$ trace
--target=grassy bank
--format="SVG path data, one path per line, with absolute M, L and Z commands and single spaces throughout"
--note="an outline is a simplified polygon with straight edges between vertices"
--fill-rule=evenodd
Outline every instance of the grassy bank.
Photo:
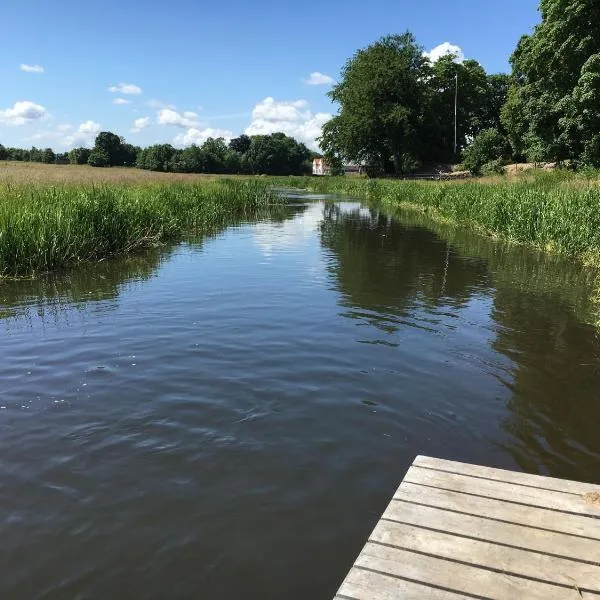
M 31 276 L 87 261 L 94 261 L 179 239 L 187 232 L 210 232 L 237 221 L 253 217 L 259 212 L 282 200 L 268 189 L 266 182 L 222 179 L 213 181 L 163 184 L 65 184 L 61 185 L 0 183 L 0 277 Z
M 560 172 L 525 176 L 512 179 L 499 177 L 490 181 L 436 182 L 373 180 L 353 178 L 297 178 L 290 181 L 291 185 L 308 188 L 318 193 L 339 193 L 378 202 L 385 208 L 407 207 L 426 213 L 435 219 L 471 228 L 512 241 L 575 257 L 587 263 L 600 265 L 600 187 L 597 180 L 576 177 Z

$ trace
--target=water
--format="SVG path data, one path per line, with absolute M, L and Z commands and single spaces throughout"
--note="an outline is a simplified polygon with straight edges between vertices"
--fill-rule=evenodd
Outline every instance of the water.
M 350 202 L 313 202 L 291 207 L 287 219 L 242 225 L 209 239 L 190 241 L 163 251 L 78 269 L 60 277 L 0 285 L 0 596 L 11 600 L 135 598 L 272 599 L 330 599 L 417 453 L 600 483 L 600 343 L 590 321 L 593 274 L 566 262 L 428 223 L 408 214 L 393 219 Z

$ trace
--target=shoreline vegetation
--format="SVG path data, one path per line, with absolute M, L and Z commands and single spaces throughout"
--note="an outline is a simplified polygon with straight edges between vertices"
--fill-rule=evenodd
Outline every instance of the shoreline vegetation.
M 456 181 L 434 181 L 386 180 L 336 177 L 324 178 L 290 178 L 287 185 L 325 194 L 341 194 L 375 203 L 387 210 L 404 208 L 423 213 L 434 220 L 470 229 L 489 236 L 494 236 L 513 243 L 523 244 L 548 252 L 568 256 L 588 266 L 600 267 L 600 179 L 598 175 L 586 177 L 563 170 L 528 172 L 511 177 L 504 176 Z
M 0 182 L 0 278 L 14 278 L 33 277 L 82 263 L 102 260 L 183 239 L 188 234 L 210 234 L 241 221 L 267 215 L 283 205 L 282 196 L 271 190 L 265 180 L 224 179 L 182 182 L 120 183 L 98 182 L 52 184 L 37 182 L 33 184 Z

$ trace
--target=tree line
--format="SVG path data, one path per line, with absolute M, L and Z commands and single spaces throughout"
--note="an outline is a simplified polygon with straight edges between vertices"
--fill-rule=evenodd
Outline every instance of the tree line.
M 347 161 L 365 164 L 370 175 L 403 175 L 425 165 L 462 161 L 465 167 L 475 172 L 500 170 L 507 162 L 566 162 L 573 167 L 600 166 L 600 5 L 597 0 L 540 0 L 541 22 L 532 33 L 521 38 L 511 58 L 512 74 L 489 74 L 474 60 L 458 61 L 456 56 L 445 56 L 433 63 L 411 33 L 386 36 L 366 48 L 357 51 L 344 65 L 340 80 L 328 94 L 339 107 L 337 115 L 325 125 L 321 145 L 334 171 Z M 455 145 L 455 96 L 457 92 L 457 132 Z
M 146 170 L 166 172 L 189 173 L 295 175 L 308 174 L 312 168 L 310 162 L 314 154 L 305 145 L 282 133 L 250 136 L 242 135 L 226 143 L 223 138 L 208 138 L 201 146 L 193 145 L 184 149 L 175 148 L 169 144 L 158 144 L 143 148 L 129 144 L 121 137 L 111 132 L 101 132 L 97 135 L 93 148 L 78 147 L 64 153 L 55 153 L 51 148 L 41 149 L 36 148 L 26 149 L 0 146 L 0 160 L 27 161 L 51 164 L 87 164 L 94 167 L 133 166 Z

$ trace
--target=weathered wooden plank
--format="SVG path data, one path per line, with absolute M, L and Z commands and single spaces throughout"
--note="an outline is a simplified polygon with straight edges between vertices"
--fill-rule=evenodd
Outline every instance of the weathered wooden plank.
M 461 536 L 470 537 L 498 544 L 504 544 L 528 550 L 558 555 L 580 561 L 600 563 L 600 542 L 513 524 L 502 523 L 481 517 L 471 516 L 436 508 L 413 504 L 392 502 L 381 518 L 418 526 L 430 528 Z
M 418 503 L 443 509 L 510 522 L 519 525 L 550 530 L 561 533 L 592 538 L 600 542 L 600 519 L 592 519 L 588 517 L 564 513 L 557 514 L 555 511 L 508 502 L 491 498 L 487 498 L 414 484 L 404 481 L 400 486 L 393 498 L 398 501 Z
M 457 592 L 498 600 L 510 600 L 526 597 L 530 600 L 582 600 L 575 588 L 569 590 L 551 584 L 530 580 L 467 565 L 452 562 L 433 557 L 379 545 L 368 542 L 355 564 L 358 566 L 435 586 L 450 589 Z
M 600 507 L 589 502 L 582 496 L 554 491 L 532 488 L 499 481 L 495 481 L 418 467 L 411 467 L 407 473 L 404 481 L 433 487 L 520 503 L 555 510 L 587 515 L 593 517 L 600 518 Z
M 600 567 L 534 552 L 456 536 L 451 534 L 429 530 L 414 526 L 395 523 L 388 521 L 380 521 L 370 537 L 370 541 L 386 544 L 409 551 L 419 552 L 438 557 L 521 576 L 561 585 L 567 588 L 586 590 L 600 593 Z
M 600 486 L 598 485 L 560 479 L 551 477 L 508 471 L 500 469 L 457 462 L 423 456 L 418 456 L 412 464 L 415 466 L 488 479 L 549 490 L 583 495 L 593 492 L 600 492 Z
M 472 599 L 465 595 L 435 588 L 425 585 L 357 568 L 353 568 L 339 590 L 338 595 L 344 598 L 350 598 L 354 600 L 463 600 L 467 598 Z

